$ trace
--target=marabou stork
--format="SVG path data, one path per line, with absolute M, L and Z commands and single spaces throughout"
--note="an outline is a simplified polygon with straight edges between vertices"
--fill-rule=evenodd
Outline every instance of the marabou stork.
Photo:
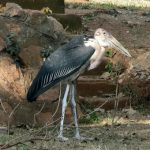
M 76 107 L 75 95 L 76 91 L 75 84 L 76 79 L 78 78 L 80 74 L 87 70 L 95 69 L 101 62 L 105 52 L 106 48 L 114 48 L 119 51 L 123 54 L 129 57 L 131 57 L 131 56 L 127 49 L 126 49 L 109 33 L 105 30 L 101 28 L 98 28 L 95 32 L 94 37 L 92 38 L 88 38 L 82 35 L 74 38 L 68 43 L 59 48 L 50 55 L 43 64 L 40 70 L 37 75 L 33 81 L 31 86 L 27 94 L 27 98 L 29 102 L 35 101 L 38 96 L 53 86 L 62 81 L 68 82 L 66 88 L 62 102 L 62 113 L 60 125 L 60 131 L 58 137 L 61 141 L 65 141 L 69 138 L 64 137 L 63 134 L 63 127 L 64 121 L 65 111 L 67 104 L 67 98 L 70 93 L 71 97 L 71 106 L 73 114 L 75 127 L 76 131 L 75 134 L 75 138 L 81 140 L 84 138 L 80 136 L 78 125 Z

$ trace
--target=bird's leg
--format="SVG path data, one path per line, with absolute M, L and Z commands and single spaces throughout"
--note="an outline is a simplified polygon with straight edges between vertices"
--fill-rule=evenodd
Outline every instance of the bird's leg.
M 76 97 L 76 82 L 72 82 L 71 87 L 70 93 L 71 97 L 71 106 L 74 120 L 75 128 L 75 139 L 80 140 L 93 140 L 93 138 L 89 138 L 80 136 L 79 128 L 78 125 L 77 114 L 76 103 L 76 99 L 75 101 Z
M 70 96 L 71 94 L 71 105 L 73 116 L 75 127 L 76 128 L 75 137 L 76 139 L 80 139 L 81 138 L 80 135 L 79 130 L 77 117 L 76 102 L 75 98 L 76 96 L 76 89 L 75 85 L 76 86 L 74 81 L 71 85 Z
M 67 105 L 67 99 L 70 87 L 70 86 L 68 83 L 67 85 L 63 99 L 62 104 L 62 113 L 60 125 L 60 131 L 58 137 L 61 141 L 65 141 L 69 139 L 65 137 L 63 135 L 63 126 L 64 122 L 65 112 Z

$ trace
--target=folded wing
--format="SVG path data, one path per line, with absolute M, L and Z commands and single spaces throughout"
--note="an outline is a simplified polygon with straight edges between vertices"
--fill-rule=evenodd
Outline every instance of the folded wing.
M 76 72 L 87 62 L 94 52 L 95 50 L 91 47 L 85 47 L 84 42 L 84 38 L 83 36 L 79 36 L 70 41 L 69 43 L 59 48 L 49 56 L 42 66 L 40 70 L 35 78 L 32 83 L 31 86 L 28 91 L 27 96 L 28 101 L 33 102 L 31 101 L 35 101 L 38 96 L 62 80 L 68 77 Z

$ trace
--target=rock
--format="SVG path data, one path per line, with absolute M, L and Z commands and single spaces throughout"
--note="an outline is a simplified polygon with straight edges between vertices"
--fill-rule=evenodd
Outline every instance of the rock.
M 25 99 L 26 95 L 25 88 L 25 83 L 23 75 L 21 71 L 16 65 L 12 59 L 6 55 L 4 56 L 0 56 L 0 90 L 0 95 L 9 99 L 13 99 L 14 98 L 18 100 Z
M 149 64 L 150 56 L 150 52 L 147 52 L 143 54 L 134 59 L 130 62 L 130 68 L 129 66 L 128 71 L 121 75 L 122 83 L 122 85 L 129 85 L 131 89 L 133 89 L 134 94 L 135 94 L 140 97 L 147 98 L 145 99 L 150 99 L 150 62 Z
M 27 47 L 22 49 L 20 54 L 19 55 L 21 59 L 22 57 L 22 61 L 24 65 L 25 63 L 26 67 L 30 67 L 37 68 L 39 65 L 40 67 L 43 61 L 41 57 L 40 58 L 40 54 L 42 47 L 35 45 L 31 45 Z
M 92 74 L 92 77 L 88 76 L 83 76 L 79 77 L 77 87 L 78 88 L 79 102 L 81 105 L 90 106 L 90 108 L 95 109 L 97 109 L 99 107 L 106 110 L 113 109 L 114 109 L 115 104 L 116 100 L 115 94 L 116 92 L 116 82 L 110 78 L 102 79 L 102 76 L 99 76 Z M 118 94 L 119 99 L 118 108 L 124 108 L 129 106 L 129 97 L 126 96 L 126 97 L 122 94 Z
M 55 49 L 60 46 L 60 45 L 64 39 L 64 31 L 63 27 L 57 20 L 52 17 L 47 17 L 46 15 L 39 11 L 35 10 L 26 10 L 22 9 L 19 5 L 12 3 L 7 3 L 6 6 L 5 11 L 1 14 L 0 15 L 0 28 L 4 31 L 0 33 L 0 37 L 5 40 L 7 36 L 8 35 L 12 33 L 16 33 L 16 40 L 21 49 L 20 56 L 23 62 L 28 63 L 24 65 L 30 65 L 30 67 L 34 67 L 35 63 L 34 62 L 34 66 L 32 66 L 33 63 L 29 64 L 29 62 L 32 62 L 33 57 L 23 57 L 25 53 L 26 52 L 21 50 L 27 50 L 28 55 L 35 55 L 35 58 L 39 58 L 36 62 L 39 60 L 40 49 L 52 47 L 54 49 Z M 39 63 L 35 64 L 39 67 Z M 29 51 L 30 48 L 30 53 Z
M 22 10 L 21 6 L 17 5 L 19 4 L 11 3 L 7 3 L 5 9 L 6 10 L 2 13 L 5 13 L 6 16 L 13 17 L 20 17 L 24 14 Z M 14 8 L 15 8 L 15 9 L 14 10 Z
M 142 81 L 146 81 L 144 82 L 150 81 L 149 76 L 150 78 L 150 62 L 149 64 L 150 56 L 150 52 L 146 52 L 148 53 L 145 53 L 139 56 L 135 59 L 132 61 L 132 66 L 131 73 L 133 76 L 133 77 L 138 79 Z
M 49 113 L 51 116 L 55 111 L 57 106 L 57 102 L 59 95 L 59 86 L 55 86 L 37 98 L 37 102 L 30 104 L 27 101 L 26 97 L 27 91 L 33 79 L 36 75 L 40 67 L 43 62 L 40 56 L 40 53 L 43 48 L 47 48 L 51 47 L 55 50 L 60 45 L 63 40 L 64 35 L 64 31 L 63 27 L 57 20 L 50 16 L 48 17 L 40 11 L 34 10 L 26 10 L 22 9 L 19 5 L 12 3 L 7 3 L 4 11 L 0 15 L 0 28 L 4 31 L 0 33 L 0 51 L 4 51 L 0 55 L 0 96 L 3 100 L 3 103 L 6 103 L 12 108 L 11 111 L 17 106 L 18 106 L 14 113 L 13 117 L 13 122 L 9 123 L 16 125 L 22 124 L 35 125 L 34 114 L 39 113 L 36 117 L 36 125 L 43 125 L 47 122 L 52 122 L 49 117 Z M 23 68 L 21 68 L 15 64 L 15 62 L 10 55 L 6 54 L 6 51 L 3 50 L 7 45 L 6 41 L 7 35 L 12 34 L 10 33 L 15 33 L 15 40 L 19 46 L 21 50 L 18 56 L 23 64 Z M 1 109 L 0 110 L 0 123 L 5 124 L 8 122 L 8 114 Z M 43 109 L 40 113 L 43 103 L 46 103 Z M 53 101 L 56 101 L 55 106 Z M 57 111 L 60 113 L 60 109 Z
M 79 97 L 79 102 L 82 107 L 82 105 L 89 106 L 90 106 L 90 109 L 94 109 L 98 110 L 99 109 L 110 110 L 115 108 L 116 97 L 114 96 L 110 97 L 104 97 L 106 98 L 102 97 Z M 129 97 L 120 97 L 118 101 L 118 107 L 116 108 L 125 108 L 129 106 Z
M 4 39 L 0 37 L 0 52 L 5 49 L 6 45 Z
M 81 76 L 80 78 L 79 76 L 77 87 L 78 91 L 78 95 L 81 96 L 88 97 L 97 95 L 95 96 L 100 96 L 110 93 L 108 94 L 113 94 L 115 93 L 116 85 L 110 80 L 104 80 L 99 78 L 101 77 L 93 76 L 92 77 L 86 76 Z

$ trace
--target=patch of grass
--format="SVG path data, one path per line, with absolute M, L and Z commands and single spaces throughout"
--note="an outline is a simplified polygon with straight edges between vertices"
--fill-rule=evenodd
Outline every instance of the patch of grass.
M 79 122 L 85 124 L 90 124 L 97 123 L 102 119 L 100 115 L 95 111 L 93 111 L 93 109 L 90 104 L 90 103 L 87 102 L 85 103 L 80 104 L 80 106 L 86 115 L 82 116 L 84 117 L 79 118 Z
M 148 0 L 123 0 L 125 1 L 121 0 L 104 0 L 99 3 L 106 3 L 104 4 L 109 3 L 110 3 L 117 6 L 126 7 L 134 7 L 145 8 L 149 8 L 150 6 L 150 1 Z
M 108 9 L 113 9 L 117 7 L 120 8 L 135 9 L 148 9 L 149 11 L 150 5 L 150 1 L 148 0 L 124 0 L 126 1 L 120 0 L 108 0 L 98 1 L 98 0 L 94 2 L 90 3 L 92 2 L 81 3 L 77 3 L 74 1 L 70 0 L 66 0 L 65 3 L 66 8 L 72 8 L 87 9 L 97 9 L 101 8 Z
M 113 51 L 110 49 L 106 51 L 105 56 L 111 58 L 113 57 Z
M 17 147 L 18 150 L 29 150 L 29 147 L 28 146 L 23 144 L 19 144 Z
M 113 64 L 110 62 L 106 64 L 105 69 L 107 72 L 112 73 L 113 69 Z
M 82 9 L 97 9 L 101 8 L 112 9 L 116 7 L 110 3 L 105 4 L 95 3 L 65 3 L 65 7 L 68 8 L 72 8 L 77 9 L 75 8 Z
M 3 144 L 4 144 L 9 140 L 13 137 L 12 136 L 7 134 L 0 134 L 0 145 Z
M 88 22 L 94 20 L 94 19 L 96 16 L 96 14 L 92 13 L 93 14 L 88 14 L 84 16 L 83 17 L 84 22 Z
M 103 118 L 99 117 L 101 116 L 99 115 L 95 112 L 92 113 L 83 117 L 79 119 L 79 122 L 85 124 L 92 124 L 97 123 Z

